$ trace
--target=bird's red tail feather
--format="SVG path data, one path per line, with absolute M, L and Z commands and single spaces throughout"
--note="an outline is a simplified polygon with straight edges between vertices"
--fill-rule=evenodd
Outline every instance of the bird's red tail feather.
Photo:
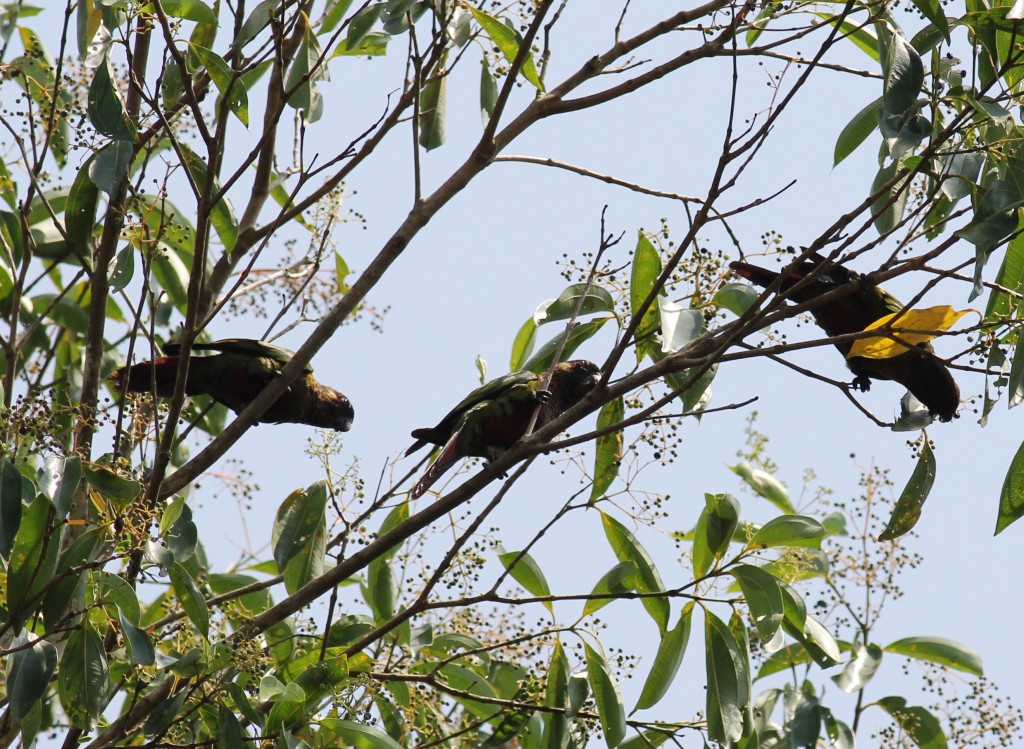
M 456 432 L 444 446 L 439 454 L 414 487 L 410 496 L 413 499 L 420 497 L 459 459 L 457 448 L 460 432 Z

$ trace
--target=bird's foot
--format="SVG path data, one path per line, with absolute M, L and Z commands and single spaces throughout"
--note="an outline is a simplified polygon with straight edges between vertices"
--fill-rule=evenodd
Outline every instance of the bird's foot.
M 543 404 L 548 402 L 552 396 L 551 392 L 545 389 L 541 389 L 536 391 L 534 396 L 537 402 Z
M 864 375 L 859 375 L 853 380 L 852 385 L 853 388 L 862 392 L 868 392 L 870 389 L 871 381 L 869 377 Z

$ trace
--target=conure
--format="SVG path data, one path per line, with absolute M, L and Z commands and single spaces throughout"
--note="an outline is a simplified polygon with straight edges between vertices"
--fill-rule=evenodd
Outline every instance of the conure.
M 540 428 L 583 399 L 599 383 L 600 371 L 596 364 L 585 360 L 559 362 L 554 368 L 548 389 L 542 389 L 543 375 L 528 371 L 512 372 L 489 382 L 473 391 L 443 418 L 435 427 L 415 429 L 411 434 L 417 440 L 406 452 L 406 456 L 430 443 L 444 447 L 411 492 L 412 499 L 421 496 L 447 470 L 462 457 L 474 456 L 494 460 L 523 437 L 536 406 L 541 405 L 534 429 Z
M 206 356 L 191 356 L 185 390 L 187 395 L 207 395 L 238 413 L 242 410 L 275 378 L 294 355 L 291 351 L 262 341 L 247 339 L 226 339 L 207 343 L 194 343 L 192 352 L 217 352 Z M 312 374 L 312 367 L 307 364 L 302 373 L 278 399 L 260 416 L 260 423 L 296 423 L 348 432 L 354 419 L 354 410 L 348 398 L 340 392 L 316 381 Z M 180 345 L 172 343 L 163 347 L 166 357 L 119 368 L 108 377 L 119 392 L 152 393 L 159 397 L 168 397 L 173 394 L 179 359 Z
M 814 279 L 787 296 L 796 303 L 803 303 L 847 285 L 851 287 L 849 293 L 810 310 L 817 324 L 831 337 L 862 331 L 878 319 L 902 310 L 904 305 L 881 287 L 868 283 L 861 274 L 829 261 L 816 253 L 790 272 L 781 285 L 779 292 L 790 292 L 797 283 L 824 263 L 824 268 Z M 931 345 L 924 343 L 897 356 L 879 359 L 856 356 L 845 360 L 855 377 L 853 385 L 864 391 L 869 389 L 871 379 L 893 380 L 905 386 L 929 411 L 933 417 L 949 422 L 955 415 L 960 402 L 958 386 L 944 363 L 933 355 Z M 729 266 L 740 276 L 762 287 L 767 287 L 776 281 L 781 273 L 735 260 Z M 852 345 L 850 341 L 835 344 L 837 349 L 846 357 Z

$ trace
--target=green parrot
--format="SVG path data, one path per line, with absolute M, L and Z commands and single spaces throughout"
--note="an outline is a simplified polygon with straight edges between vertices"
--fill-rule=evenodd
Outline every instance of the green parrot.
M 237 413 L 250 403 L 292 358 L 294 352 L 262 341 L 247 339 L 226 339 L 207 343 L 195 343 L 192 352 L 217 352 L 207 356 L 191 356 L 185 390 L 187 395 L 208 395 Z M 316 381 L 312 374 L 312 367 L 307 364 L 302 374 L 260 417 L 260 423 L 296 423 L 348 432 L 354 419 L 354 410 L 348 398 L 340 392 Z M 158 397 L 170 397 L 173 393 L 179 360 L 180 344 L 164 345 L 165 357 L 116 369 L 109 378 L 118 392 L 151 393 Z
M 536 406 L 541 406 L 534 429 L 540 428 L 583 399 L 597 385 L 601 374 L 597 365 L 584 359 L 559 363 L 555 366 L 548 389 L 542 389 L 543 375 L 528 371 L 512 372 L 489 382 L 473 391 L 441 420 L 435 427 L 415 429 L 411 434 L 417 440 L 406 452 L 407 456 L 429 443 L 443 446 L 439 454 L 413 489 L 410 497 L 416 498 L 424 494 L 438 478 L 461 458 L 473 456 L 494 460 L 523 437 Z
M 796 303 L 807 302 L 841 287 L 850 287 L 850 293 L 810 310 L 817 324 L 831 337 L 862 331 L 878 319 L 902 310 L 904 305 L 880 287 L 867 283 L 862 275 L 830 261 L 816 253 L 790 273 L 780 286 L 780 293 L 790 292 L 795 284 L 822 265 L 827 265 L 812 281 L 786 296 Z M 930 344 L 924 343 L 897 356 L 881 359 L 859 357 L 846 358 L 847 365 L 855 376 L 853 386 L 868 391 L 872 379 L 896 381 L 905 386 L 929 411 L 932 416 L 947 422 L 955 417 L 960 401 L 959 387 L 944 363 L 934 355 Z M 762 287 L 767 287 L 776 281 L 780 273 L 735 260 L 729 266 L 740 276 Z M 835 344 L 845 358 L 853 344 L 849 341 Z

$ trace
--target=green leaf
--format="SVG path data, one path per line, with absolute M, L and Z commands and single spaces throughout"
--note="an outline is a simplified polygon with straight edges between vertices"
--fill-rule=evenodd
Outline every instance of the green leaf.
M 788 645 L 773 653 L 765 660 L 758 672 L 756 679 L 761 679 L 771 675 L 792 669 L 812 662 L 810 654 L 801 642 Z
M 217 737 L 217 749 L 246 749 L 248 745 L 241 724 L 235 714 L 228 707 L 221 705 L 218 710 Z
M 920 54 L 898 33 L 893 33 L 889 45 L 882 101 L 884 112 L 901 115 L 915 106 L 921 92 L 924 81 L 924 69 Z
M 819 12 L 818 16 L 839 29 L 843 37 L 847 39 L 876 62 L 879 62 L 878 43 L 876 37 L 864 24 L 861 19 L 852 19 L 834 14 Z
M 569 332 L 567 337 L 565 331 L 543 345 L 523 366 L 524 370 L 542 373 L 549 369 L 556 352 L 562 341 L 566 340 L 561 355 L 561 361 L 567 360 L 582 343 L 594 336 L 606 322 L 615 318 L 605 317 L 582 323 L 576 326 Z
M 31 646 L 21 650 L 17 650 L 8 656 L 8 669 L 5 687 L 9 702 L 8 707 L 12 722 L 17 723 L 21 721 L 45 693 L 57 665 L 58 657 L 57 648 L 46 640 L 36 639 Z M 23 637 L 19 636 L 12 644 L 21 646 Z
M 592 503 L 605 493 L 618 474 L 619 467 L 623 454 L 623 432 L 620 430 L 598 437 L 595 452 L 594 481 L 590 497 Z M 624 398 L 620 396 L 604 404 L 599 413 L 596 428 L 600 430 L 622 421 L 624 417 Z
M 987 189 L 979 193 L 975 202 L 973 219 L 966 227 L 955 232 L 956 235 L 975 245 L 978 253 L 989 253 L 1018 227 L 1017 209 L 1024 203 L 1020 189 L 1013 181 L 1006 179 L 996 179 Z
M 602 287 L 580 283 L 571 285 L 564 290 L 557 299 L 544 302 L 539 305 L 535 311 L 533 319 L 537 326 L 550 322 L 571 319 L 576 313 L 579 306 L 579 315 L 593 314 L 599 312 L 614 312 L 615 303 L 610 293 Z
M 251 11 L 230 46 L 234 49 L 240 49 L 259 34 L 262 30 L 268 26 L 275 11 L 280 4 L 280 0 L 262 0 Z M 325 10 L 324 16 L 321 20 L 321 31 L 328 34 L 341 19 L 351 0 L 341 0 L 341 2 L 336 2 Z M 335 9 L 341 14 L 336 17 L 332 16 L 333 25 L 328 28 L 324 27 L 327 17 Z
M 603 657 L 586 644 L 587 677 L 594 696 L 601 726 L 607 746 L 612 749 L 620 744 L 625 736 L 626 720 L 625 711 L 617 683 Z
M 24 622 L 30 614 L 37 595 L 52 579 L 56 568 L 60 547 L 60 529 L 50 522 L 54 514 L 51 502 L 41 493 L 23 512 L 19 528 L 11 551 L 8 568 L 7 591 L 8 608 L 16 624 Z
M 496 18 L 470 5 L 468 7 L 476 20 L 505 57 L 509 65 L 513 64 L 520 51 L 522 40 L 518 33 L 504 24 Z M 535 66 L 532 54 L 527 53 L 520 71 L 524 78 L 542 92 L 546 91 Z
M 134 124 L 128 117 L 120 92 L 114 85 L 111 74 L 109 57 L 97 68 L 88 93 L 88 113 L 90 122 L 98 132 L 119 141 L 138 142 L 138 135 Z
M 613 601 L 620 594 L 637 589 L 635 579 L 638 569 L 634 562 L 621 562 L 615 566 L 601 577 L 590 593 L 591 597 L 584 606 L 582 616 L 586 617 L 594 613 Z
M 90 178 L 89 172 L 96 157 L 90 157 L 79 170 L 69 194 L 64 214 L 67 241 L 79 248 L 86 254 L 91 254 L 92 238 L 95 225 L 99 191 Z
M 885 651 L 967 672 L 979 676 L 983 676 L 982 660 L 978 653 L 955 641 L 938 637 L 919 636 L 901 639 L 884 647 Z
M 788 514 L 795 514 L 795 509 L 791 502 L 785 485 L 769 473 L 763 470 L 752 467 L 747 461 L 743 461 L 730 468 L 739 476 L 760 496 L 768 500 L 780 510 Z
M 208 638 L 209 630 L 209 610 L 205 600 L 196 585 L 193 579 L 180 563 L 174 561 L 167 569 L 175 593 L 185 613 L 203 636 Z
M 420 92 L 419 105 L 419 144 L 428 151 L 439 147 L 444 144 L 446 135 L 446 118 L 447 114 L 446 91 L 447 75 L 438 75 L 426 83 Z
M 664 730 L 648 730 L 637 733 L 639 734 L 631 737 L 620 744 L 618 749 L 649 749 L 660 746 L 673 737 L 672 732 Z
M 543 573 L 536 561 L 527 553 L 519 551 L 507 552 L 499 544 L 498 549 L 498 557 L 502 565 L 520 585 L 533 595 L 539 597 L 551 595 L 549 586 Z M 545 607 L 553 613 L 553 604 L 549 601 L 544 603 Z
M 109 616 L 113 619 L 119 612 L 132 622 L 138 624 L 141 616 L 141 610 L 136 593 L 133 587 L 119 575 L 101 570 L 96 570 L 92 575 L 98 589 L 96 596 L 96 601 L 107 608 Z
M 140 481 L 122 476 L 107 466 L 100 464 L 87 464 L 83 465 L 83 471 L 88 484 L 106 499 L 127 501 L 132 500 L 139 496 L 143 490 Z
M 905 698 L 896 696 L 881 698 L 876 703 L 892 716 L 897 723 L 912 739 L 920 749 L 946 749 L 948 745 L 940 724 L 936 717 L 923 707 L 915 706 L 908 707 Z
M 676 626 L 663 635 L 655 658 L 634 710 L 651 708 L 664 697 L 675 677 L 684 656 L 691 629 L 694 604 L 690 602 L 684 607 Z
M 21 521 L 23 511 L 22 494 L 22 476 L 13 463 L 4 456 L 0 460 L 0 557 L 9 558 Z
M 1024 514 L 1024 444 L 1023 442 L 1012 460 L 1003 483 L 1000 495 L 999 508 L 995 533 L 998 534 Z
M 834 150 L 834 162 L 832 166 L 836 166 L 860 146 L 878 126 L 878 116 L 882 108 L 882 98 L 880 97 L 859 111 L 842 130 L 837 140 Z
M 908 195 L 907 185 L 909 176 L 904 175 L 879 196 L 872 209 L 876 229 L 880 235 L 884 235 L 893 230 L 902 219 Z M 882 186 L 891 180 L 902 166 L 900 162 L 895 161 L 879 169 L 871 188 L 872 195 L 881 190 Z
M 336 281 L 339 293 L 343 295 L 349 291 L 350 287 L 346 282 L 346 278 L 350 275 L 351 271 L 347 263 L 341 254 L 335 251 L 335 263 Z
M 145 630 L 141 629 L 126 618 L 123 612 L 118 611 L 118 617 L 122 633 L 128 646 L 131 663 L 135 665 L 153 665 L 155 661 L 155 650 L 153 644 Z
M 754 303 L 759 295 L 756 289 L 748 284 L 730 282 L 721 286 L 713 297 L 712 302 L 722 308 L 726 309 L 741 317 Z
M 705 576 L 716 560 L 721 559 L 727 549 L 739 522 L 740 505 L 735 498 L 727 494 L 713 495 L 705 493 L 705 504 L 694 531 L 692 556 L 694 573 L 697 578 Z
M 628 529 L 608 514 L 602 512 L 601 517 L 605 532 L 612 549 L 620 562 L 633 562 L 637 569 L 637 590 L 643 593 L 663 593 L 665 589 L 661 578 L 649 554 Z M 665 597 L 643 597 L 641 603 L 658 626 L 660 632 L 664 633 L 667 629 L 670 612 L 670 603 Z
M 554 707 L 566 710 L 570 708 L 569 685 L 569 666 L 561 642 L 556 640 L 548 670 L 547 682 L 543 699 L 543 705 L 550 707 Z M 567 739 L 570 722 L 565 712 L 546 714 L 543 741 L 543 746 L 552 747 L 561 747 Z
M 703 313 L 698 310 L 688 309 L 669 300 L 665 297 L 658 297 L 658 313 L 662 342 L 660 348 L 663 353 L 675 353 L 702 335 L 706 330 L 706 323 Z
M 786 515 L 774 518 L 763 525 L 754 535 L 748 544 L 748 548 L 767 547 L 793 547 L 820 548 L 821 542 L 827 534 L 820 522 L 813 518 L 797 515 Z
M 198 0 L 162 0 L 161 6 L 167 15 L 176 18 L 193 21 L 202 24 L 217 24 L 217 16 L 211 8 Z M 152 5 L 147 5 L 145 13 L 155 13 Z
M 657 250 L 646 235 L 641 231 L 638 235 L 631 268 L 630 293 L 630 311 L 634 318 L 639 314 L 641 306 L 654 287 L 662 271 L 661 261 Z M 656 305 L 652 304 L 647 310 L 636 329 L 635 338 L 637 342 L 637 361 L 641 360 L 647 350 L 657 348 L 654 344 L 653 337 L 660 325 L 659 312 Z
M 404 749 L 401 745 L 380 730 L 355 722 L 333 718 L 326 718 L 319 721 L 320 725 L 330 730 L 345 740 L 347 746 L 351 746 L 357 749 Z
M 855 643 L 852 650 L 852 656 L 841 673 L 832 677 L 833 681 L 845 692 L 851 694 L 864 688 L 871 680 L 881 664 L 883 655 L 882 649 L 872 644 L 864 645 L 860 643 Z
M 949 23 L 943 11 L 940 0 L 912 0 L 913 4 L 932 25 L 940 32 L 947 42 L 949 41 Z
M 999 271 L 995 279 L 996 284 L 1013 292 L 1020 293 L 1024 290 L 1024 233 L 1016 236 L 1009 242 Z M 997 290 L 993 290 L 990 295 L 984 321 L 988 322 L 999 321 L 1010 316 L 1017 303 L 1010 294 Z
M 374 25 L 380 17 L 383 6 L 382 2 L 366 6 L 353 17 L 349 24 L 345 45 L 347 49 L 357 48 L 370 32 Z
M 62 520 L 67 517 L 76 491 L 80 482 L 82 474 L 82 466 L 81 459 L 77 454 L 67 458 L 59 457 L 48 457 L 45 462 L 44 476 L 47 480 L 40 480 L 40 489 L 54 504 L 58 519 Z
M 221 197 L 214 205 L 211 210 L 210 219 L 225 250 L 230 253 L 236 244 L 238 233 L 238 225 L 231 206 L 226 197 Z M 185 165 L 194 183 L 201 192 L 207 189 L 207 162 L 184 144 L 179 142 L 178 147 L 183 155 Z M 212 182 L 212 194 L 221 194 L 222 190 L 218 180 L 214 178 Z
M 886 527 L 878 537 L 879 541 L 889 541 L 899 537 L 910 531 L 915 526 L 921 515 L 921 511 L 934 483 L 936 472 L 936 460 L 926 439 L 919 452 L 918 460 L 911 477 L 896 503 L 891 517 Z
M 222 57 L 212 50 L 195 44 L 189 44 L 190 51 L 200 60 L 220 94 L 221 100 L 226 101 L 230 111 L 248 128 L 249 123 L 247 90 L 241 78 L 236 74 Z
M 511 353 L 509 369 L 514 372 L 522 370 L 527 359 L 533 350 L 536 341 L 537 325 L 532 317 L 526 321 L 517 334 L 514 340 Z
M 481 66 L 480 89 L 480 101 L 482 124 L 486 127 L 495 107 L 498 94 L 498 90 L 496 82 L 490 70 L 487 60 L 483 58 Z
M 88 627 L 80 627 L 72 632 L 66 642 L 58 674 L 58 692 L 61 704 L 67 717 L 74 726 L 89 730 L 95 725 L 106 702 L 109 685 L 106 655 L 101 638 Z
M 768 643 L 774 639 L 783 622 L 785 611 L 785 601 L 781 581 L 773 575 L 761 568 L 743 564 L 730 568 L 729 572 L 733 575 L 739 584 L 747 603 L 752 618 L 762 641 Z
M 319 481 L 306 490 L 298 489 L 285 499 L 278 510 L 272 533 L 272 543 L 274 550 L 274 558 L 277 563 L 278 571 L 283 573 L 289 562 L 296 556 L 305 552 L 317 531 L 324 525 L 327 495 L 325 482 Z
M 61 553 L 54 575 L 54 581 L 45 594 L 42 607 L 43 619 L 48 630 L 58 626 L 67 611 L 73 608 L 83 609 L 85 605 L 83 581 L 86 573 L 64 574 L 71 568 L 93 561 L 101 548 L 106 530 L 98 527 L 86 531 L 73 542 Z
M 741 738 L 743 733 L 745 700 L 743 696 L 743 686 L 744 674 L 739 670 L 743 661 L 739 646 L 728 626 L 709 611 L 705 611 L 706 676 L 707 680 L 706 709 L 708 738 L 725 746 L 730 746 Z

